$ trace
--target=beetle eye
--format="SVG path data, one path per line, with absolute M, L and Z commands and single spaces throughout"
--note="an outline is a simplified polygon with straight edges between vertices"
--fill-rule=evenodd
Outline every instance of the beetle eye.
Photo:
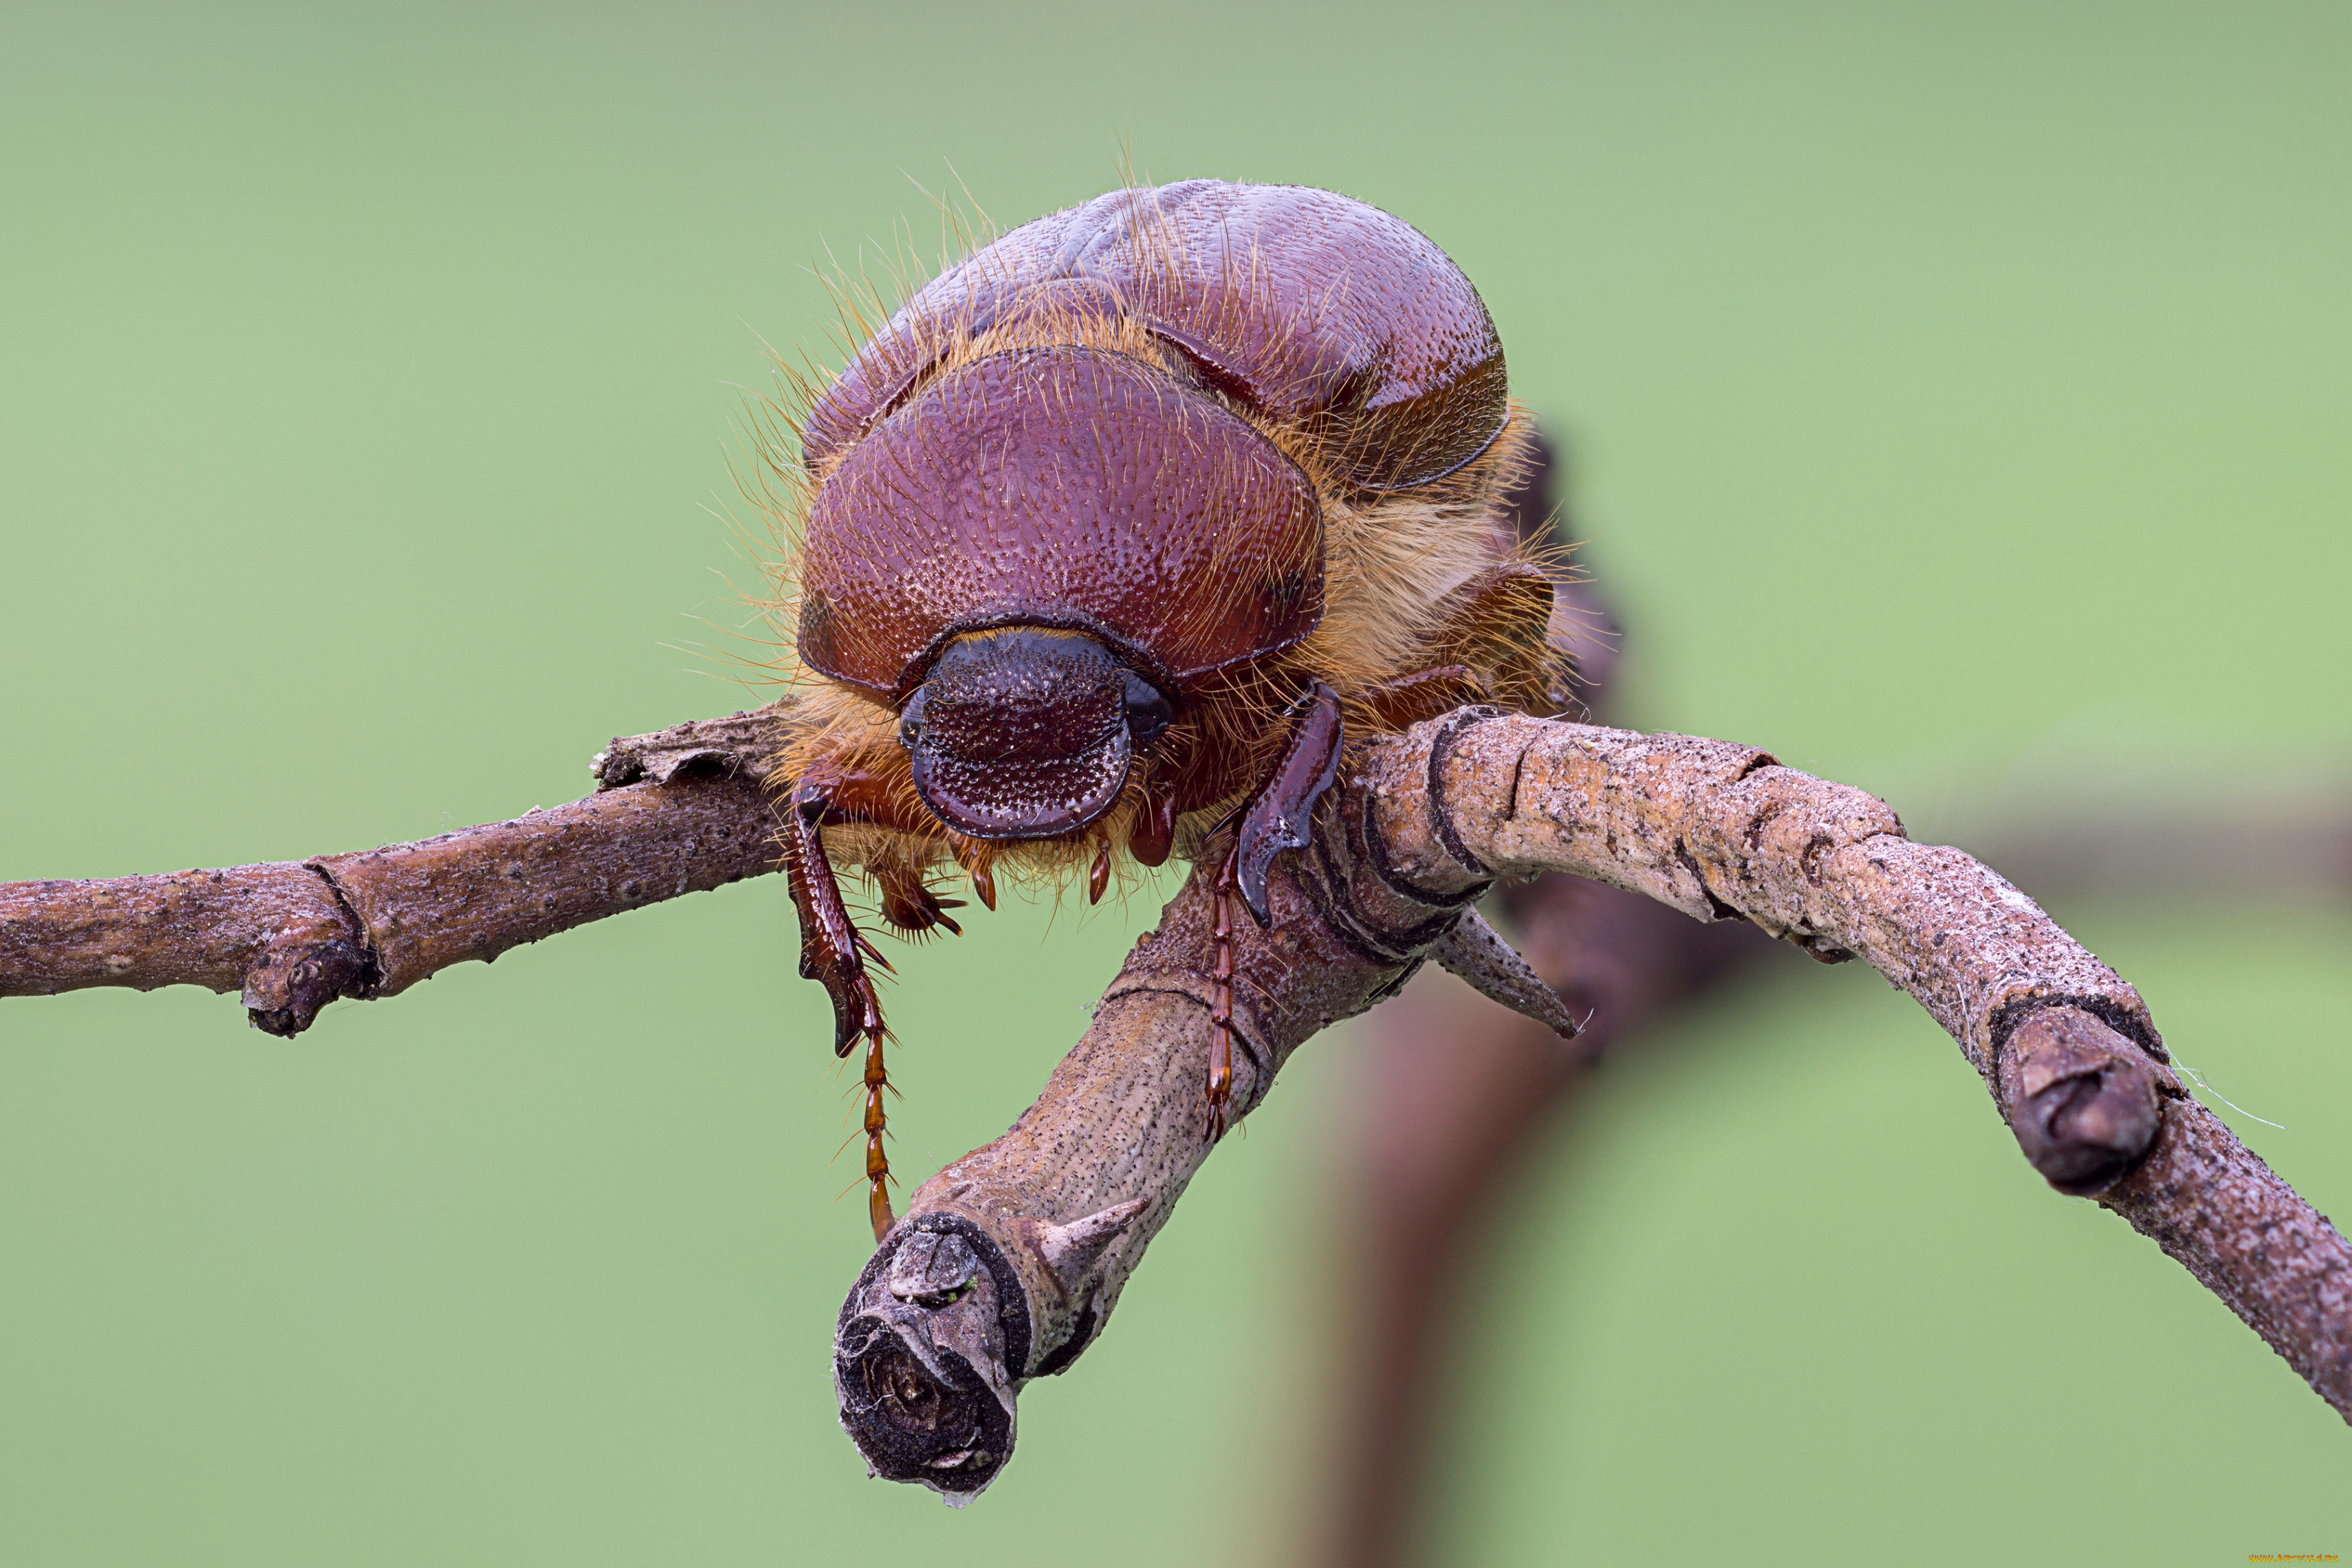
M 914 748 L 922 731 L 926 692 L 919 688 L 901 713 L 898 728 L 898 738 L 903 747 L 910 751 Z
M 1126 715 L 1132 743 L 1139 748 L 1148 747 L 1166 731 L 1172 720 L 1173 710 L 1171 701 L 1150 683 L 1129 671 L 1126 677 Z

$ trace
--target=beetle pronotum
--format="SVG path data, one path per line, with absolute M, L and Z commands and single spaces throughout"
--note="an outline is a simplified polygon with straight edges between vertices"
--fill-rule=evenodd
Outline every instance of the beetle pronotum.
M 1386 732 L 1473 700 L 1549 714 L 1567 706 L 1570 667 L 1548 571 L 1495 511 L 1526 452 L 1530 425 L 1508 399 L 1502 347 L 1488 312 L 1463 272 L 1420 232 L 1373 207 L 1323 190 L 1202 181 L 1118 190 L 1004 234 L 920 289 L 793 413 L 801 452 L 770 454 L 789 482 L 785 521 L 794 541 L 778 572 L 806 695 L 772 773 L 789 801 L 784 859 L 803 931 L 802 973 L 824 984 L 835 1006 L 837 1055 L 865 1041 L 866 1168 L 877 1241 L 891 1225 L 884 1136 L 885 1025 L 867 965 L 882 959 L 844 904 L 835 868 L 858 867 L 876 883 L 883 921 L 904 934 L 957 928 L 934 877 L 959 867 L 991 908 L 1000 874 L 1085 880 L 1098 900 L 1118 863 L 1219 853 L 1215 1037 L 1203 1098 L 1206 1137 L 1226 1128 L 1235 900 L 1264 925 L 1267 867 L 1296 846 L 1349 741 Z

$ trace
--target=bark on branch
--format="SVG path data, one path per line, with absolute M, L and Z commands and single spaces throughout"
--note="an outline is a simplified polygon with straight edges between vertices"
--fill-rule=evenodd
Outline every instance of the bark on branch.
M 1753 748 L 1464 710 L 1354 756 L 1346 785 L 1318 812 L 1313 845 L 1277 865 L 1275 924 L 1260 938 L 1244 929 L 1236 988 L 1236 1106 L 1254 1110 L 1291 1051 L 1310 1034 L 1394 991 L 1493 880 L 1561 870 L 1643 893 L 1701 921 L 1742 918 L 1832 963 L 1859 955 L 1923 1004 L 1976 1065 L 2029 1159 L 2061 1191 L 2096 1195 L 2182 1262 L 2352 1421 L 2352 1253 L 2340 1235 L 2179 1087 L 2140 997 L 2003 879 L 1959 851 L 1911 844 L 1894 813 L 1872 796 L 1790 770 Z M 1016 1394 L 1028 1378 L 1063 1371 L 1097 1333 L 1148 1243 L 1209 1151 L 1200 1105 L 1208 1047 L 1209 891 L 1196 874 L 1134 952 L 1085 1036 L 1008 1134 L 949 1166 L 919 1190 L 845 1302 L 835 1344 L 843 1420 L 878 1474 L 927 1484 L 958 1502 L 987 1485 L 1010 1455 Z
M 614 742 L 591 763 L 601 792 L 578 802 L 408 845 L 302 860 L 128 878 L 0 883 L 0 996 L 47 994 L 105 984 L 147 990 L 180 983 L 239 993 L 254 1026 L 281 1037 L 300 1033 L 331 1001 L 389 997 L 459 961 L 491 961 L 506 951 L 593 920 L 773 869 L 772 823 L 759 775 L 782 705 Z
M 2352 1420 L 2352 1254 L 2338 1233 L 2180 1089 L 2140 997 L 2000 877 L 1959 851 L 1911 844 L 1891 810 L 1866 795 L 1785 768 L 1751 747 L 1464 710 L 1354 752 L 1306 848 L 1276 863 L 1269 931 L 1243 926 L 1234 986 L 1236 1112 L 1255 1108 L 1298 1043 L 1389 994 L 1449 938 L 1494 880 L 1563 870 L 1641 893 L 1702 921 L 1739 917 L 1832 963 L 1858 955 L 1916 997 L 1962 1046 L 2035 1167 L 2063 1191 L 2095 1194 L 2180 1260 Z M 1009 1457 L 1021 1384 L 1066 1368 L 1099 1331 L 1145 1248 L 1209 1150 L 1202 1101 L 1211 1033 L 1212 899 L 1195 875 L 1130 956 L 1086 1034 L 1010 1132 L 927 1182 L 861 1277 L 841 1317 L 835 1363 L 845 1422 L 878 1472 L 969 1498 Z M 389 995 L 457 961 L 483 959 L 592 919 L 772 868 L 772 816 L 757 772 L 788 711 L 782 706 L 614 743 L 595 763 L 601 792 L 576 804 L 411 845 L 319 859 L 162 876 L 0 885 L 0 995 L 189 983 L 240 992 L 261 1027 L 296 1033 L 330 1000 Z

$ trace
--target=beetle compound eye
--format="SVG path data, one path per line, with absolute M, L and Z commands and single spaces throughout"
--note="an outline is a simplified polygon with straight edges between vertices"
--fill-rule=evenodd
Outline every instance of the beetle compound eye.
M 1126 675 L 1126 719 L 1132 743 L 1138 748 L 1148 748 L 1164 733 L 1173 719 L 1173 705 L 1159 689 L 1130 670 Z

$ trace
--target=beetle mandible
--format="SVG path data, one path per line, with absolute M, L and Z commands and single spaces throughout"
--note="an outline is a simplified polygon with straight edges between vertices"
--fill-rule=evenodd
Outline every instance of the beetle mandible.
M 889 966 L 848 913 L 837 869 L 856 866 L 874 883 L 883 921 L 905 936 L 958 927 L 934 881 L 959 868 L 991 909 L 1000 875 L 1085 882 L 1097 900 L 1122 857 L 1148 868 L 1221 844 L 1205 1131 L 1222 1137 L 1230 1102 L 1235 900 L 1265 927 L 1267 870 L 1279 853 L 1305 845 L 1311 811 L 1336 776 L 1344 740 L 1390 732 L 1472 700 L 1550 714 L 1569 706 L 1572 665 L 1547 570 L 1495 512 L 1528 449 L 1529 420 L 1509 402 L 1501 342 L 1481 299 L 1457 266 L 1411 226 L 1363 203 L 1317 188 L 1200 181 L 1116 191 L 1003 234 L 917 290 L 797 414 L 798 464 L 778 452 L 798 542 L 778 570 L 804 698 L 771 776 L 788 802 L 782 856 L 803 933 L 802 975 L 823 982 L 835 1008 L 837 1056 L 865 1041 L 866 1170 L 877 1243 L 892 1225 L 884 1142 L 885 1025 L 868 965 Z

